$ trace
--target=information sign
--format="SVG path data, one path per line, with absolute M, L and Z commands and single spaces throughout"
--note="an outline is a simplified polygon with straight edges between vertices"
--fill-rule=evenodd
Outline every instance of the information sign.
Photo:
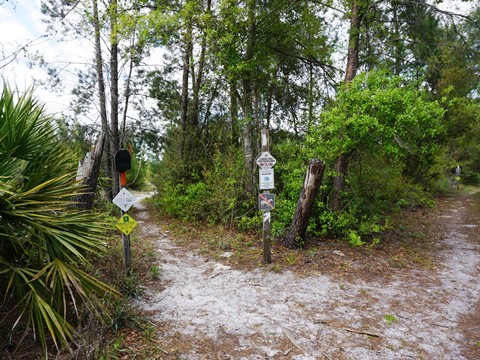
M 259 167 L 263 169 L 266 169 L 271 168 L 275 165 L 276 161 L 276 159 L 268 152 L 262 152 L 262 154 L 257 158 L 256 162 Z
M 128 214 L 124 214 L 119 220 L 116 225 L 116 227 L 126 235 L 130 234 L 137 224 L 137 222 L 130 216 Z
M 113 203 L 117 205 L 119 208 L 125 212 L 127 212 L 129 209 L 134 203 L 136 199 L 136 197 L 130 192 L 125 188 L 122 188 L 118 194 L 117 194 L 113 200 Z
M 273 189 L 274 187 L 274 172 L 273 168 L 270 168 L 264 169 L 263 168 L 259 170 L 259 186 L 260 190 L 266 190 Z

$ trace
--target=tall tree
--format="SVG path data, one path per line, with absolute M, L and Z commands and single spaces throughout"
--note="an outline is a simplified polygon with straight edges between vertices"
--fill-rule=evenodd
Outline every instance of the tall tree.
M 105 171 L 111 179 L 112 186 L 108 193 L 111 199 L 118 191 L 118 177 L 111 165 L 113 156 L 122 144 L 124 133 L 120 130 L 119 117 L 123 108 L 126 112 L 131 95 L 129 91 L 124 91 L 125 97 L 121 99 L 119 87 L 120 72 L 123 67 L 119 67 L 121 61 L 126 62 L 132 60 L 131 64 L 138 64 L 138 60 L 142 53 L 142 46 L 139 42 L 133 45 L 128 40 L 135 38 L 135 29 L 127 31 L 121 31 L 125 26 L 135 27 L 133 26 L 121 24 L 120 18 L 127 19 L 129 11 L 136 14 L 136 6 L 126 8 L 126 4 L 117 0 L 109 0 L 107 4 L 96 0 L 82 0 L 74 2 L 62 0 L 46 0 L 41 3 L 43 13 L 48 16 L 49 28 L 62 26 L 65 42 L 70 37 L 80 37 L 91 41 L 94 45 L 91 67 L 95 70 L 95 79 L 98 90 L 95 94 L 95 102 L 90 98 L 83 99 L 88 102 L 82 105 L 84 113 L 76 114 L 81 117 L 85 112 L 92 113 L 92 108 L 98 107 L 96 118 L 100 118 L 102 129 L 106 142 L 106 152 Z M 125 76 L 124 88 L 129 89 L 132 76 Z M 137 49 L 134 51 L 125 51 L 128 47 Z M 129 56 L 137 58 L 135 63 Z M 102 45 L 107 44 L 108 52 Z M 110 80 L 107 87 L 105 78 Z
M 359 65 L 360 39 L 360 29 L 365 12 L 368 7 L 363 4 L 362 0 L 350 0 L 350 26 L 348 39 L 347 58 L 345 77 L 345 83 L 349 83 L 355 78 Z M 349 154 L 341 152 L 338 156 L 335 162 L 334 168 L 335 174 L 333 181 L 333 190 L 332 209 L 337 212 L 341 210 L 341 198 L 345 183 L 345 178 L 347 170 Z M 338 137 L 342 138 L 345 134 L 340 133 Z

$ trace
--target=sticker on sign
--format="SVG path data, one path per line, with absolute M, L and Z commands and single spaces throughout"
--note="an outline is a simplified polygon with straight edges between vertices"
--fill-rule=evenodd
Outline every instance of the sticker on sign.
M 262 152 L 262 154 L 258 157 L 256 161 L 257 165 L 261 168 L 271 168 L 275 165 L 276 161 L 276 159 L 268 152 Z

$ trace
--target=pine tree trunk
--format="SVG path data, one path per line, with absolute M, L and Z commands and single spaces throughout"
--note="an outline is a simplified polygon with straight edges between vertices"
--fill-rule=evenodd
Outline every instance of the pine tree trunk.
M 186 149 L 188 145 L 186 140 L 187 138 L 188 108 L 189 102 L 189 95 L 188 91 L 189 87 L 190 67 L 190 60 L 192 52 L 193 47 L 192 38 L 192 27 L 191 22 L 189 22 L 185 31 L 184 36 L 184 41 L 183 66 L 181 98 L 180 130 L 179 145 L 178 153 L 180 162 L 182 162 L 186 155 Z
M 109 152 L 110 148 L 110 140 L 111 142 L 110 130 L 107 117 L 106 102 L 106 96 L 105 83 L 103 71 L 103 63 L 101 42 L 100 33 L 100 25 L 97 0 L 92 0 L 93 10 L 93 22 L 95 37 L 95 63 L 98 82 L 99 102 L 101 123 L 102 125 L 102 147 L 101 145 L 102 152 L 99 157 L 100 161 L 99 166 L 100 168 L 101 160 L 104 149 L 106 149 L 106 158 L 109 159 L 111 155 Z M 90 192 L 95 193 L 98 179 L 98 177 L 90 176 L 92 183 L 88 186 Z M 106 171 L 107 174 L 111 173 L 111 162 L 107 160 Z M 111 192 L 107 192 L 111 199 L 113 198 Z M 90 204 L 87 200 L 86 204 L 87 208 Z M 92 196 L 92 205 L 93 203 L 93 194 Z M 94 162 L 97 160 L 94 157 Z
M 255 167 L 253 149 L 253 134 L 255 121 L 253 108 L 254 108 L 253 72 L 250 68 L 245 75 L 243 80 L 244 94 L 244 124 L 243 137 L 244 153 L 246 177 L 246 184 L 245 189 L 247 193 L 253 193 L 255 189 Z M 245 58 L 245 62 L 248 63 L 253 60 L 256 33 L 255 18 L 256 0 L 246 0 L 248 30 L 246 51 Z
M 195 129 L 198 128 L 200 122 L 199 119 L 200 110 L 199 106 L 200 102 L 200 92 L 203 82 L 203 78 L 206 62 L 207 42 L 207 38 L 208 28 L 205 28 L 202 36 L 201 47 L 200 55 L 198 63 L 198 71 L 193 85 L 192 108 L 192 114 L 191 118 L 192 125 Z M 205 14 L 210 14 L 211 10 L 211 0 L 207 0 L 206 9 Z
M 332 210 L 335 212 L 339 212 L 342 207 L 342 200 L 341 202 L 342 195 L 345 185 L 345 180 L 347 169 L 348 162 L 348 158 L 346 154 L 342 154 L 337 157 L 334 168 L 336 174 L 333 180 L 333 188 L 334 190 L 332 200 Z
M 118 32 L 117 15 L 118 11 L 117 6 L 117 0 L 110 0 L 111 34 L 111 57 L 110 61 L 111 81 L 111 109 L 110 113 L 111 121 L 111 130 L 112 138 L 110 144 L 112 157 L 119 150 L 120 146 L 119 119 L 119 99 L 118 80 L 119 76 L 118 65 L 118 41 L 117 30 Z M 111 176 L 112 186 L 112 198 L 116 196 L 120 189 L 119 179 L 116 171 L 112 168 Z
M 284 245 L 289 248 L 295 248 L 304 246 L 308 224 L 319 188 L 322 182 L 325 165 L 320 159 L 312 159 L 310 161 L 296 208 L 292 222 L 286 235 L 283 240 Z
M 361 18 L 360 7 L 358 0 L 352 0 L 351 9 L 350 28 L 349 33 L 348 54 L 345 78 L 345 82 L 348 83 L 352 81 L 355 77 L 359 66 L 359 46 Z M 336 212 L 340 211 L 342 206 L 341 202 L 341 198 L 344 188 L 348 162 L 348 156 L 345 154 L 340 154 L 336 160 L 335 169 L 336 174 L 333 180 L 333 187 L 332 210 Z M 344 134 L 339 134 L 340 139 Z

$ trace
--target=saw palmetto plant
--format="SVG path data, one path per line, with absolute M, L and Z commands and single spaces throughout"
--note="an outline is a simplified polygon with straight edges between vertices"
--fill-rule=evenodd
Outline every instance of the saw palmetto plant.
M 53 119 L 45 114 L 43 109 L 34 98 L 31 90 L 18 96 L 5 85 L 0 98 L 0 287 L 1 301 L 18 315 L 12 328 L 21 326 L 31 331 L 46 349 L 49 339 L 58 347 L 67 346 L 73 330 L 76 316 L 84 309 L 100 314 L 104 311 L 105 297 L 116 294 L 115 290 L 88 274 L 89 258 L 105 251 L 105 224 L 98 214 L 78 210 L 73 201 L 83 190 L 75 180 L 76 161 L 66 147 L 57 140 Z

